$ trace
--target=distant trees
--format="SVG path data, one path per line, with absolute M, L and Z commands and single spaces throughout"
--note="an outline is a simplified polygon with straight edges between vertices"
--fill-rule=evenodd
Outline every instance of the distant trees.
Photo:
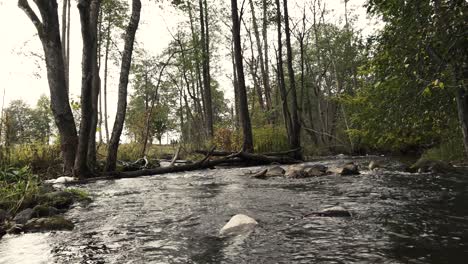
M 3 110 L 3 116 L 1 121 L 3 128 L 0 134 L 0 144 L 8 146 L 30 143 L 35 143 L 50 144 L 53 134 L 53 124 L 52 126 L 53 116 L 50 107 L 50 103 L 49 98 L 43 95 L 38 101 L 36 107 L 32 108 L 25 102 L 21 100 L 17 100 L 11 101 L 9 105 Z

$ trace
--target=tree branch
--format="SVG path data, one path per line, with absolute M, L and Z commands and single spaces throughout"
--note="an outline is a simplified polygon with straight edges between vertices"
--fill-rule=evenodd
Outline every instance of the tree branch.
M 36 14 L 32 9 L 29 4 L 28 0 L 18 0 L 18 6 L 21 10 L 22 9 L 32 22 L 36 28 L 39 36 L 41 39 L 44 35 L 44 30 L 43 25 L 39 18 Z

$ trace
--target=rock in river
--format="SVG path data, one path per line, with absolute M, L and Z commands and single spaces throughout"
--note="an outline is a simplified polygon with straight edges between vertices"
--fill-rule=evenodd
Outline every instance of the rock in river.
M 333 207 L 327 208 L 317 212 L 313 212 L 306 215 L 306 217 L 314 217 L 312 216 L 319 217 L 350 217 L 352 216 L 350 212 L 344 208 L 339 206 L 337 206 Z
M 258 224 L 256 220 L 246 215 L 240 214 L 236 214 L 238 215 L 233 216 L 225 226 L 220 230 L 220 234 L 223 235 L 238 235 L 247 233 L 253 230 L 257 224 Z
M 62 217 L 49 217 L 47 218 L 35 218 L 28 221 L 24 226 L 24 230 L 30 232 L 40 231 L 63 230 L 71 230 L 74 228 L 74 224 L 70 221 Z
M 24 224 L 33 217 L 33 213 L 34 213 L 33 209 L 29 208 L 18 213 L 13 219 L 16 224 Z
M 266 173 L 266 176 L 269 177 L 280 177 L 284 175 L 285 171 L 282 167 L 278 166 L 274 166 L 274 167 L 268 169 Z

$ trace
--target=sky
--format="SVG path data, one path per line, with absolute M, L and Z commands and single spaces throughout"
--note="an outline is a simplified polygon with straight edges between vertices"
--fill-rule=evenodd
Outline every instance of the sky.
M 43 54 L 42 48 L 34 27 L 23 11 L 18 8 L 16 0 L 0 0 L 0 35 L 2 39 L 0 43 L 0 97 L 5 91 L 5 108 L 11 100 L 22 99 L 31 105 L 35 104 L 38 98 L 43 94 L 48 95 L 48 85 L 45 70 L 45 64 L 40 58 Z M 172 39 L 170 32 L 175 30 L 180 22 L 187 19 L 182 14 L 171 8 L 160 9 L 154 1 L 142 0 L 143 5 L 140 24 L 137 34 L 137 41 L 152 55 L 159 55 Z M 71 51 L 70 88 L 72 99 L 79 101 L 79 94 L 81 82 L 81 39 L 78 14 L 76 6 L 72 1 Z M 232 70 L 230 58 L 226 56 L 227 50 L 220 50 L 220 62 L 216 65 L 218 76 L 213 76 L 218 80 L 227 97 L 232 97 L 233 92 L 231 83 L 227 77 Z M 375 29 L 375 21 L 367 19 L 363 5 L 366 0 L 350 0 L 348 6 L 358 17 L 356 24 L 357 28 L 363 30 L 364 34 L 370 34 Z M 115 114 L 118 80 L 118 67 L 114 66 L 115 70 L 111 72 L 108 92 L 110 121 Z M 344 12 L 344 5 L 343 0 L 326 0 L 327 7 L 333 10 L 331 15 L 327 19 L 331 22 L 339 23 L 340 19 L 342 20 Z M 312 0 L 289 0 L 291 17 L 293 18 L 298 7 L 303 5 L 304 1 Z M 29 0 L 31 6 L 34 6 L 33 0 Z M 61 5 L 59 0 L 59 10 Z

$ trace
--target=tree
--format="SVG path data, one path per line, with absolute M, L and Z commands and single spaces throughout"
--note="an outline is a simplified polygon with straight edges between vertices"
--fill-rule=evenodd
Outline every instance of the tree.
M 295 76 L 293 66 L 293 58 L 290 33 L 289 20 L 288 8 L 288 4 L 287 0 L 283 0 L 284 6 L 285 35 L 286 35 L 287 58 L 287 62 L 289 77 L 290 86 L 289 88 L 291 95 L 291 113 L 292 111 L 291 120 L 291 124 L 292 122 L 290 141 L 291 149 L 301 149 L 301 127 L 299 118 L 297 98 Z M 295 153 L 295 159 L 301 159 L 302 157 L 301 150 Z
M 376 81 L 380 87 L 391 87 L 398 85 L 412 91 L 419 92 L 419 98 L 424 94 L 429 94 L 439 89 L 446 91 L 453 96 L 456 102 L 457 112 L 466 154 L 468 157 L 468 88 L 467 84 L 468 74 L 468 52 L 466 48 L 468 44 L 468 39 L 466 35 L 466 19 L 468 7 L 468 2 L 461 0 L 420 0 L 408 2 L 401 0 L 384 1 L 380 0 L 371 0 L 368 4 L 368 11 L 372 14 L 381 16 L 386 25 L 377 39 L 376 56 L 374 62 Z M 415 110 L 420 113 L 419 109 Z
M 37 15 L 26 0 L 19 0 L 18 5 L 25 13 L 29 18 L 35 27 L 43 47 L 47 69 L 47 75 L 49 86 L 51 101 L 51 107 L 57 127 L 59 131 L 62 155 L 64 160 L 64 173 L 71 173 L 74 163 L 78 140 L 75 124 L 69 102 L 68 87 L 66 80 L 65 67 L 60 36 L 60 31 L 57 10 L 57 1 L 53 0 L 49 1 L 34 1 L 40 12 L 41 20 Z
M 136 33 L 140 19 L 141 5 L 141 0 L 132 0 L 132 14 L 124 38 L 125 41 L 120 74 L 117 110 L 116 116 L 111 137 L 108 148 L 108 154 L 106 162 L 106 171 L 114 171 L 116 167 L 118 147 L 119 147 L 120 137 L 122 132 L 125 119 L 127 103 L 127 94 L 128 78 L 130 71 L 134 42 Z
M 81 28 L 83 44 L 82 63 L 81 109 L 81 120 L 79 134 L 79 140 L 74 169 L 74 175 L 81 177 L 88 177 L 94 169 L 95 157 L 95 139 L 97 120 L 97 100 L 99 92 L 99 76 L 97 52 L 98 41 L 97 37 L 98 21 L 100 6 L 100 0 L 79 0 L 78 7 L 80 14 Z
M 238 83 L 239 108 L 240 118 L 242 128 L 243 136 L 243 151 L 249 152 L 253 152 L 253 140 L 252 131 L 248 106 L 243 63 L 241 40 L 240 31 L 240 21 L 239 17 L 237 4 L 237 0 L 231 0 L 232 33 L 233 35 L 234 49 L 236 68 Z

